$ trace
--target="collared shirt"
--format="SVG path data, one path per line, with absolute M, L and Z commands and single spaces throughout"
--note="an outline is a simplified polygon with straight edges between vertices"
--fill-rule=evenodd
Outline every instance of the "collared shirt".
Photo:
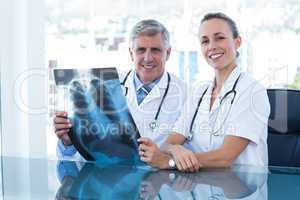
M 198 113 L 194 121 L 193 130 L 193 135 L 192 140 L 184 144 L 195 152 L 205 152 L 219 148 L 222 144 L 226 135 L 232 135 L 248 139 L 250 141 L 247 147 L 238 157 L 235 162 L 237 164 L 264 165 L 268 165 L 267 138 L 267 125 L 270 108 L 266 90 L 259 82 L 255 80 L 245 73 L 242 73 L 240 68 L 236 67 L 231 73 L 225 82 L 211 109 L 210 104 L 212 92 L 214 85 L 214 80 L 207 85 L 197 88 L 190 93 L 189 99 L 185 110 L 175 125 L 174 131 L 182 134 L 187 137 L 190 135 L 190 125 L 199 100 L 205 90 L 207 90 L 200 105 Z M 232 91 L 222 102 L 222 99 L 228 91 L 232 90 L 233 86 L 239 75 L 241 75 L 236 86 L 236 96 L 232 105 L 231 103 L 234 95 Z
M 136 72 L 134 72 L 134 83 L 136 91 L 136 94 L 140 88 L 144 85 L 140 80 L 138 77 Z M 150 91 L 153 89 L 156 84 L 160 81 L 162 76 L 160 76 L 160 77 L 149 84 L 146 85 L 151 89 Z
M 56 152 L 58 156 L 59 157 L 72 158 L 77 152 L 76 147 L 75 149 L 74 145 L 65 146 L 62 141 L 63 140 L 59 139 L 56 147 Z

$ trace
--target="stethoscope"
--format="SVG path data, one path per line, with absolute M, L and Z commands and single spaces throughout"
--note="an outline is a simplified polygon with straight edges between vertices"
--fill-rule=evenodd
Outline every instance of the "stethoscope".
M 154 120 L 149 123 L 149 127 L 152 131 L 153 132 L 157 129 L 159 125 L 158 124 L 157 120 L 161 111 L 162 106 L 164 102 L 168 92 L 171 80 L 170 74 L 167 71 L 167 86 L 164 93 L 159 105 L 158 109 L 155 116 Z M 129 70 L 122 82 L 120 84 L 125 88 L 125 92 L 124 95 L 127 96 L 128 92 L 128 87 L 125 87 L 125 84 L 132 70 Z
M 225 122 L 228 116 L 231 109 L 232 105 L 234 102 L 236 95 L 236 86 L 241 76 L 241 74 L 240 74 L 234 83 L 234 84 L 231 90 L 229 91 L 222 97 L 220 101 L 220 104 L 221 106 L 225 98 L 231 94 L 233 94 L 233 97 L 230 103 L 230 107 L 224 120 L 220 127 L 215 131 L 212 131 L 211 135 L 218 136 L 218 134 L 217 134 L 222 127 L 222 126 Z M 198 114 L 199 108 L 203 99 L 203 98 L 207 91 L 209 87 L 209 85 L 204 91 L 201 96 L 199 100 L 195 111 L 191 122 L 189 130 L 189 134 L 187 138 L 188 140 L 192 140 L 192 138 L 194 134 L 193 128 L 197 114 Z M 216 118 L 217 120 L 217 117 Z

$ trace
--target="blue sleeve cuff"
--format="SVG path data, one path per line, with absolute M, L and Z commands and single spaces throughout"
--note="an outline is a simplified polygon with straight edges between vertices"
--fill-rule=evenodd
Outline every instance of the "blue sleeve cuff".
M 61 183 L 65 176 L 77 177 L 79 173 L 79 171 L 77 167 L 75 162 L 69 161 L 59 161 L 57 165 L 57 175 Z
M 59 154 L 61 154 L 63 156 L 72 156 L 77 152 L 76 148 L 72 145 L 68 146 L 65 146 L 62 141 L 63 140 L 59 140 L 57 145 Z

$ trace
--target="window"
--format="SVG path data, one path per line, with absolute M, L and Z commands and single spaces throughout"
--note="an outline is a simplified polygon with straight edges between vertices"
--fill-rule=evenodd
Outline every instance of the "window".
M 197 34 L 199 23 L 204 14 L 208 12 L 222 11 L 232 17 L 236 22 L 240 30 L 243 40 L 242 48 L 240 50 L 240 63 L 243 69 L 249 72 L 267 87 L 300 88 L 300 62 L 298 58 L 300 43 L 300 4 L 295 0 L 280 1 L 254 0 L 233 1 L 219 0 L 214 1 L 182 0 L 170 0 L 166 1 L 156 0 L 149 1 L 143 0 L 103 0 L 99 1 L 93 0 L 47 0 L 46 43 L 46 61 L 52 60 L 50 66 L 56 66 L 56 61 L 58 66 L 67 68 L 74 67 L 102 67 L 115 66 L 125 70 L 131 68 L 128 52 L 128 34 L 134 23 L 141 19 L 152 18 L 159 20 L 169 29 L 171 35 L 172 53 L 171 57 L 167 64 L 167 69 L 177 75 L 191 83 L 202 81 L 212 77 L 212 71 L 202 58 L 198 41 Z M 48 148 L 49 155 L 54 155 L 55 137 L 49 133 Z M 50 100 L 50 104 L 55 104 L 55 98 Z M 52 93 L 56 90 L 51 86 Z

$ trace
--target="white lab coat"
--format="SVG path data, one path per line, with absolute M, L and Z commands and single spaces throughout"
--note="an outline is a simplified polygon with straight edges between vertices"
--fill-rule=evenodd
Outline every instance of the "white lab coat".
M 165 71 L 161 79 L 154 87 L 151 91 L 145 98 L 139 106 L 137 102 L 136 90 L 134 84 L 134 72 L 132 70 L 123 87 L 128 88 L 127 97 L 127 102 L 129 109 L 138 128 L 142 137 L 147 137 L 153 140 L 153 142 L 160 146 L 165 140 L 168 135 L 172 130 L 175 122 L 179 117 L 185 102 L 186 98 L 186 85 L 183 81 L 171 74 L 170 75 L 170 84 L 168 92 L 166 97 L 162 105 L 160 113 L 157 120 L 159 127 L 153 132 L 149 126 L 149 125 L 154 119 L 158 109 L 167 86 L 167 72 Z M 122 82 L 124 78 L 125 74 L 120 74 L 120 81 Z
M 174 131 L 182 134 L 187 137 L 190 136 L 190 125 L 199 100 L 205 89 L 208 88 L 203 98 L 197 115 L 194 122 L 193 129 L 194 133 L 191 141 L 189 141 L 184 145 L 196 152 L 204 152 L 216 149 L 221 146 L 226 135 L 232 135 L 248 139 L 250 142 L 244 151 L 238 157 L 235 161 L 235 164 L 260 165 L 268 165 L 267 134 L 267 124 L 270 111 L 269 101 L 267 96 L 266 89 L 260 84 L 246 73 L 242 73 L 240 68 L 236 67 L 232 72 L 224 84 L 210 111 L 210 103 L 211 95 L 214 83 L 213 81 L 203 86 L 199 87 L 189 94 L 189 99 L 185 107 L 185 111 L 176 124 Z M 240 74 L 242 74 L 236 86 L 236 97 L 231 107 L 231 101 L 233 98 L 233 92 L 220 104 L 222 98 L 228 91 L 232 90 L 234 83 Z
M 134 84 L 134 70 L 132 70 L 127 79 L 123 87 L 124 95 L 127 87 L 127 95 L 126 93 L 127 104 L 130 111 L 141 136 L 150 138 L 151 140 L 159 146 L 164 142 L 168 134 L 173 130 L 175 121 L 177 121 L 179 117 L 185 102 L 187 95 L 187 85 L 183 81 L 171 74 L 170 75 L 170 83 L 168 92 L 166 97 L 162 105 L 160 113 L 157 120 L 159 127 L 153 132 L 149 127 L 149 123 L 151 123 L 154 119 L 163 95 L 167 86 L 167 72 L 165 71 L 161 79 L 153 88 L 140 105 L 139 106 L 137 102 L 136 91 Z M 62 152 L 67 149 L 62 149 L 57 146 L 57 156 L 60 158 L 75 160 L 84 160 L 77 151 L 74 156 L 67 156 Z M 128 72 L 119 72 L 119 77 L 121 84 L 125 77 Z

